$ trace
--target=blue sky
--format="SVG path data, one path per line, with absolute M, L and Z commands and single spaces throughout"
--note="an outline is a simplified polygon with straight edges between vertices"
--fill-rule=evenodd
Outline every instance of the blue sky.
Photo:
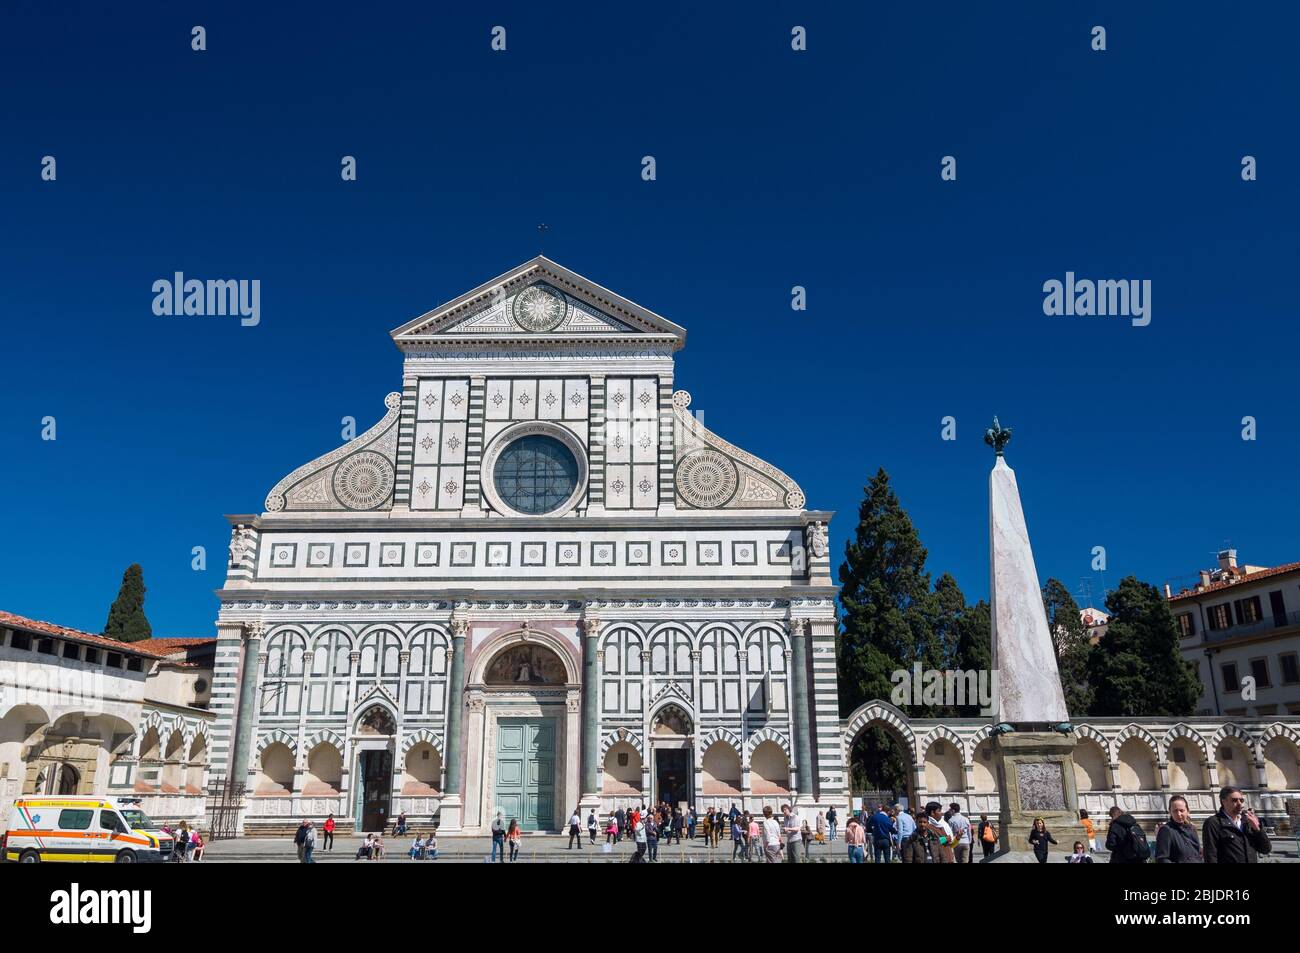
M 128 563 L 143 564 L 156 634 L 211 634 L 229 532 L 222 514 L 255 512 L 280 476 L 338 443 L 341 416 L 369 427 L 401 377 L 390 329 L 537 254 L 537 222 L 548 222 L 547 255 L 688 328 L 676 374 L 713 430 L 791 473 L 814 506 L 840 511 L 830 533 L 837 561 L 868 477 L 884 465 L 929 548 L 933 572 L 952 571 L 970 600 L 987 595 L 987 472 L 992 456 L 980 439 L 994 412 L 1016 432 L 1007 455 L 1019 478 L 1040 573 L 1099 593 L 1130 572 L 1155 583 L 1193 574 L 1228 540 L 1256 565 L 1297 560 L 1297 235 L 1295 10 L 1166 3 L 863 5 L 832 4 L 472 5 L 469 13 L 440 5 L 132 3 L 129 7 L 18 2 L 0 12 L 0 305 L 5 353 L 0 388 L 5 540 L 0 550 L 0 608 L 97 632 Z M 260 278 L 262 322 L 154 316 L 151 283 L 180 270 L 193 277 Z M 1137 329 L 1125 318 L 1044 316 L 1042 283 L 1066 275 L 1152 281 L 1152 323 Z M 340 156 L 357 157 L 358 181 L 340 181 Z M 1241 156 L 1257 157 L 1259 181 L 1241 181 Z M 790 50 L 793 25 L 808 28 L 808 52 Z M 808 311 L 790 310 L 791 286 L 807 287 Z M 192 25 L 207 27 L 208 51 L 190 50 Z M 490 29 L 506 26 L 507 52 L 490 51 Z M 957 157 L 957 181 L 940 181 L 942 156 Z M 1105 578 L 1089 569 L 1097 545 L 1108 551 Z M 40 180 L 42 156 L 57 157 L 57 181 Z M 190 569 L 194 545 L 207 546 L 209 570 Z M 642 155 L 656 156 L 658 180 L 641 180 Z M 1095 24 L 1107 27 L 1107 51 L 1089 49 Z M 957 418 L 958 440 L 939 439 L 944 415 Z M 1257 417 L 1258 440 L 1240 439 L 1244 415 Z M 57 418 L 57 441 L 40 439 L 45 416 Z

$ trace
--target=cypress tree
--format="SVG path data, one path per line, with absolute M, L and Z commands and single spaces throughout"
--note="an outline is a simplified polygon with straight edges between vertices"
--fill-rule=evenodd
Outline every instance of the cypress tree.
M 145 587 L 143 581 L 142 567 L 138 564 L 132 564 L 125 570 L 118 595 L 110 608 L 103 634 L 108 637 L 128 642 L 140 641 L 151 637 L 151 627 L 144 612 Z
M 1051 635 L 1068 713 L 1073 717 L 1088 714 L 1092 708 L 1094 692 L 1089 681 L 1088 664 L 1091 648 L 1080 615 L 1080 609 L 1064 585 L 1054 578 L 1049 578 L 1042 590 L 1042 597 Z
M 842 714 L 848 714 L 870 698 L 888 700 L 894 685 L 889 676 L 896 669 L 910 669 L 914 660 L 930 665 L 936 652 L 932 642 L 933 601 L 925 565 L 927 553 L 915 529 L 890 486 L 888 475 L 882 467 L 864 490 L 864 499 L 859 509 L 859 522 L 853 537 L 846 543 L 845 560 L 840 568 L 841 600 L 844 611 L 837 661 Z

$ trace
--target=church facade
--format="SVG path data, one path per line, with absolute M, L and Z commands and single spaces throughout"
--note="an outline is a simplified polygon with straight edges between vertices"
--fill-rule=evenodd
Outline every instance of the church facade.
M 212 773 L 245 785 L 243 828 L 250 831 L 331 813 L 358 830 L 373 830 L 402 811 L 414 820 L 438 818 L 443 832 L 483 832 L 498 810 L 528 830 L 558 830 L 574 809 L 606 811 L 633 801 L 761 806 L 792 802 L 806 812 L 847 804 L 835 670 L 835 610 L 827 541 L 828 512 L 811 509 L 794 479 L 704 427 L 674 376 L 674 355 L 686 342 L 682 327 L 540 256 L 391 332 L 404 357 L 401 389 L 387 395 L 381 420 L 357 438 L 300 467 L 273 485 L 260 514 L 233 516 L 230 558 L 221 600 L 213 691 Z

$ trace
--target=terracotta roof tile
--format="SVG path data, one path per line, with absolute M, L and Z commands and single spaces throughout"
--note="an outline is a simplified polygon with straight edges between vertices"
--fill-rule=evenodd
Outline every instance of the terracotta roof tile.
M 146 649 L 166 653 L 174 653 L 183 649 L 193 648 L 215 644 L 216 637 L 176 637 L 174 638 L 153 638 L 140 641 L 132 644 Z
M 64 638 L 95 645 L 130 654 L 135 654 L 153 658 L 163 658 L 167 653 L 157 649 L 144 647 L 149 640 L 133 643 L 125 642 L 100 635 L 88 633 L 47 622 L 35 620 L 0 610 L 0 626 L 25 630 L 31 632 Z
M 1168 598 L 1170 602 L 1201 596 L 1223 590 L 1236 587 L 1259 580 L 1300 570 L 1300 562 L 1293 562 L 1255 572 L 1233 577 L 1231 581 L 1221 581 L 1212 583 L 1208 586 L 1200 589 L 1190 589 L 1184 592 L 1177 593 Z

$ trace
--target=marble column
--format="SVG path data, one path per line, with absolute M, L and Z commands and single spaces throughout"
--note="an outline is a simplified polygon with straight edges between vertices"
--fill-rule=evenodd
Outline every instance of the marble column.
M 237 784 L 244 784 L 247 780 L 254 722 L 257 711 L 256 701 L 259 657 L 261 641 L 265 631 L 263 623 L 257 622 L 246 626 L 244 633 L 243 654 L 240 676 L 235 739 L 230 764 L 230 780 Z
M 468 620 L 461 616 L 454 615 L 451 621 L 452 637 L 452 655 L 448 685 L 448 703 L 445 744 L 446 758 L 446 791 L 442 801 L 441 828 L 447 833 L 456 833 L 462 829 L 463 808 L 462 793 L 462 767 L 461 734 L 462 714 L 465 706 L 464 683 L 465 644 L 469 626 Z
M 794 744 L 797 769 L 797 801 L 812 803 L 815 797 L 815 793 L 809 711 L 809 684 L 807 642 L 808 625 L 806 620 L 791 620 L 787 621 L 787 630 L 790 636 L 791 648 L 790 668 L 792 677 L 793 698 Z
M 585 616 L 582 623 L 583 631 L 583 678 L 581 696 L 581 747 L 582 757 L 580 787 L 580 801 L 583 811 L 599 808 L 600 780 L 599 749 L 600 740 L 599 717 L 599 649 L 598 642 L 601 626 L 600 620 L 593 616 Z

